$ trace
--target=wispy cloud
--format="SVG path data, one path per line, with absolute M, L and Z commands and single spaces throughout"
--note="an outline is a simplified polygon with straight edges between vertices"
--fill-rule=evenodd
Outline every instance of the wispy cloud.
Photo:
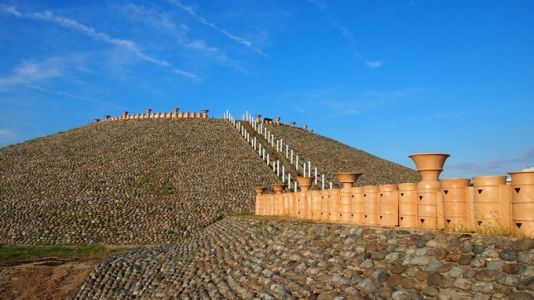
M 15 17 L 37 20 L 52 23 L 63 27 L 72 30 L 79 32 L 89 37 L 129 51 L 142 60 L 168 69 L 173 73 L 181 75 L 191 79 L 195 79 L 199 77 L 192 73 L 175 67 L 165 60 L 144 53 L 136 43 L 130 40 L 122 39 L 113 37 L 106 33 L 97 31 L 95 28 L 88 26 L 72 19 L 57 15 L 50 11 L 39 12 L 23 13 L 13 6 L 2 5 L 0 8 L 1 11 Z
M 125 109 L 124 107 L 120 106 L 117 105 L 110 102 L 104 101 L 89 97 L 76 94 L 69 92 L 59 90 L 55 90 L 49 89 L 34 85 L 28 85 L 27 87 L 34 90 L 49 94 L 54 95 L 70 98 L 84 101 L 115 108 L 120 109 Z
M 10 74 L 0 77 L 0 88 L 5 88 L 37 82 L 43 81 L 49 79 L 63 76 L 65 65 L 67 61 L 63 58 L 51 58 L 40 61 L 25 61 L 15 68 Z
M 194 11 L 193 8 L 184 4 L 178 0 L 168 0 L 168 1 L 184 11 L 195 19 L 202 24 L 220 33 L 229 39 L 258 53 L 264 56 L 269 56 L 259 48 L 254 45 L 250 40 L 246 39 L 228 31 L 209 21 L 205 18 Z
M 11 137 L 16 135 L 15 132 L 11 131 L 12 130 L 0 128 L 0 138 Z
M 331 24 L 341 35 L 347 43 L 352 53 L 356 58 L 364 63 L 368 68 L 372 69 L 376 69 L 381 68 L 384 64 L 383 60 L 370 59 L 363 55 L 357 50 L 356 39 L 353 34 L 351 30 L 331 14 L 328 8 L 327 3 L 323 0 L 307 0 L 309 2 L 323 13 Z
M 529 148 L 524 152 L 519 155 L 485 162 L 467 162 L 449 165 L 448 168 L 453 170 L 460 171 L 473 174 L 488 175 L 495 174 L 501 174 L 512 171 L 516 171 L 523 168 L 530 167 L 534 166 L 534 148 Z
M 302 96 L 305 100 L 301 102 L 292 102 L 294 110 L 301 113 L 310 112 L 310 109 L 320 109 L 322 114 L 329 118 L 336 118 L 346 116 L 356 115 L 369 112 L 395 103 L 418 93 L 423 89 L 421 88 L 409 88 L 397 90 L 367 90 L 352 95 L 348 95 L 340 92 L 335 89 L 330 88 L 312 93 Z M 313 105 L 309 104 L 313 101 Z
M 158 9 L 141 6 L 130 3 L 119 8 L 120 11 L 133 21 L 146 24 L 146 25 L 155 29 L 159 32 L 165 32 L 169 34 L 173 37 L 173 41 L 177 42 L 180 46 L 214 58 L 224 64 L 240 71 L 244 71 L 244 69 L 235 61 L 227 57 L 225 53 L 216 47 L 209 45 L 204 39 L 193 39 L 188 36 L 189 30 L 188 26 L 182 23 L 178 23 L 174 22 L 172 16 Z
M 379 68 L 383 66 L 384 62 L 383 60 L 380 60 L 376 61 L 367 61 L 365 62 L 368 67 L 372 69 L 374 69 Z

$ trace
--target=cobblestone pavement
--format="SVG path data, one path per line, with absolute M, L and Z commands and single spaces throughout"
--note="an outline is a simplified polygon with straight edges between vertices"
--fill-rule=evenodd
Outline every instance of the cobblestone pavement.
M 381 229 L 261 219 L 257 217 L 233 216 L 217 222 L 194 234 L 171 245 L 148 249 L 134 250 L 100 264 L 81 288 L 77 298 L 156 298 L 213 299 L 232 298 L 289 299 L 298 298 L 321 299 L 416 299 L 430 298 L 449 299 L 533 299 L 534 283 L 534 241 L 499 237 L 481 237 L 476 235 L 435 232 L 413 232 L 395 229 Z

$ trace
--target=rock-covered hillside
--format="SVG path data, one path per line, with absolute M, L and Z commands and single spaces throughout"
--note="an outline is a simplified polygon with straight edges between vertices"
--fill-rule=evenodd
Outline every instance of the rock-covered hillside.
M 344 171 L 356 171 L 364 174 L 358 180 L 356 185 L 360 186 L 365 185 L 373 185 L 391 183 L 416 182 L 418 177 L 416 172 L 411 169 L 381 158 L 361 150 L 348 146 L 330 138 L 319 135 L 303 129 L 285 126 L 267 125 L 267 127 L 277 139 L 282 139 L 287 143 L 300 155 L 300 159 L 306 161 L 311 161 L 313 165 L 318 166 L 319 172 L 327 174 L 327 180 L 337 182 L 333 175 L 335 172 Z
M 0 149 L 0 244 L 86 244 L 98 242 L 109 244 L 157 244 L 166 243 L 212 223 L 223 216 L 240 212 L 252 212 L 254 207 L 254 187 L 259 185 L 268 187 L 279 180 L 267 166 L 226 121 L 214 119 L 150 119 L 117 121 L 94 124 Z M 341 170 L 354 170 L 366 173 L 359 184 L 411 181 L 416 180 L 414 171 L 309 132 L 284 126 L 272 128 L 273 132 L 287 141 L 306 159 L 310 159 L 324 171 L 331 173 Z
M 166 243 L 198 228 L 206 226 L 225 215 L 240 212 L 250 212 L 254 206 L 254 185 L 268 186 L 277 181 L 276 177 L 243 140 L 225 121 L 208 119 L 164 119 L 118 121 L 91 125 L 9 147 L 0 150 L 0 244 L 83 244 L 97 242 L 116 244 L 153 244 Z

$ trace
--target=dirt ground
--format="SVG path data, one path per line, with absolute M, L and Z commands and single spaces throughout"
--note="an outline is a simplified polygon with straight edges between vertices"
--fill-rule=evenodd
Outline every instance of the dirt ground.
M 73 299 L 84 280 L 88 278 L 98 261 L 94 260 L 90 261 L 63 260 L 53 259 L 46 259 L 35 262 L 15 264 L 7 266 L 0 266 L 0 299 Z

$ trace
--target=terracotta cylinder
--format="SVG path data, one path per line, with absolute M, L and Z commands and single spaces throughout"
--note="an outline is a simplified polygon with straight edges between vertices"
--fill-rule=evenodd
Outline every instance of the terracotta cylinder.
M 398 196 L 398 188 L 396 184 L 387 184 L 378 186 L 379 192 L 379 199 L 380 221 L 380 226 L 393 227 L 398 226 L 399 215 L 398 212 L 399 201 Z
M 283 214 L 284 201 L 284 197 L 283 193 L 285 186 L 282 184 L 277 183 L 272 185 L 272 188 L 275 194 L 274 197 L 274 208 L 273 210 L 275 215 L 279 216 Z
M 364 215 L 365 225 L 378 225 L 380 224 L 379 220 L 380 210 L 379 211 L 378 186 L 363 186 L 364 208 Z
M 301 190 L 298 197 L 298 218 L 304 219 L 308 217 L 306 216 L 311 216 L 310 206 L 311 206 L 309 202 L 311 202 L 308 196 L 310 188 L 312 184 L 312 178 L 300 176 L 297 176 L 296 179 Z
M 329 218 L 329 211 L 328 207 L 329 199 L 329 195 L 328 190 L 321 190 L 321 196 L 320 207 L 321 211 L 320 216 L 320 220 L 324 222 L 328 222 Z
M 360 225 L 365 223 L 364 199 L 363 194 L 363 189 L 360 187 L 352 187 L 351 190 L 352 204 L 351 208 L 352 218 L 352 223 L 350 224 L 360 224 Z
M 256 187 L 255 189 L 256 197 L 255 214 L 258 215 L 263 215 L 263 202 L 262 204 L 263 199 L 263 195 L 265 191 L 265 188 L 263 187 Z
M 109 121 L 110 119 L 110 115 L 104 115 L 104 121 Z
M 328 192 L 328 221 L 332 223 L 339 223 L 340 221 L 340 190 L 338 189 L 329 189 Z
M 321 197 L 321 190 L 316 189 L 312 189 L 310 192 L 311 200 L 311 220 L 320 221 L 321 219 L 321 202 L 322 198 Z
M 503 192 L 506 188 L 506 176 L 479 176 L 473 178 L 474 210 L 475 226 L 492 226 L 501 225 L 505 223 L 502 217 L 504 212 L 502 208 L 502 202 Z
M 352 186 L 356 181 L 359 176 L 361 176 L 361 173 L 351 172 L 340 172 L 334 174 L 337 180 L 342 184 L 342 188 L 340 189 L 339 206 L 339 223 L 350 224 L 354 222 L 352 220 L 353 216 L 352 205 L 353 201 L 352 194 Z
M 468 187 L 470 183 L 470 179 L 460 178 L 454 178 L 450 179 L 441 179 L 441 187 L 443 202 L 443 211 L 445 222 L 445 227 L 452 230 L 457 229 L 466 229 L 470 227 L 468 196 Z
M 449 156 L 448 154 L 432 153 L 424 153 L 411 155 L 410 158 L 415 162 L 417 169 L 421 177 L 421 181 L 417 184 L 418 204 L 418 215 L 420 228 L 425 229 L 440 229 L 444 228 L 443 210 L 443 206 L 441 194 L 441 185 L 439 181 L 439 176 L 442 171 L 445 161 Z
M 514 226 L 525 235 L 530 238 L 534 237 L 534 171 L 523 171 L 519 172 L 514 172 L 510 173 L 512 180 L 511 186 L 512 188 L 512 218 Z
M 402 183 L 398 184 L 399 204 L 399 226 L 402 228 L 417 228 L 418 226 L 417 210 L 418 206 L 417 199 L 417 183 Z

